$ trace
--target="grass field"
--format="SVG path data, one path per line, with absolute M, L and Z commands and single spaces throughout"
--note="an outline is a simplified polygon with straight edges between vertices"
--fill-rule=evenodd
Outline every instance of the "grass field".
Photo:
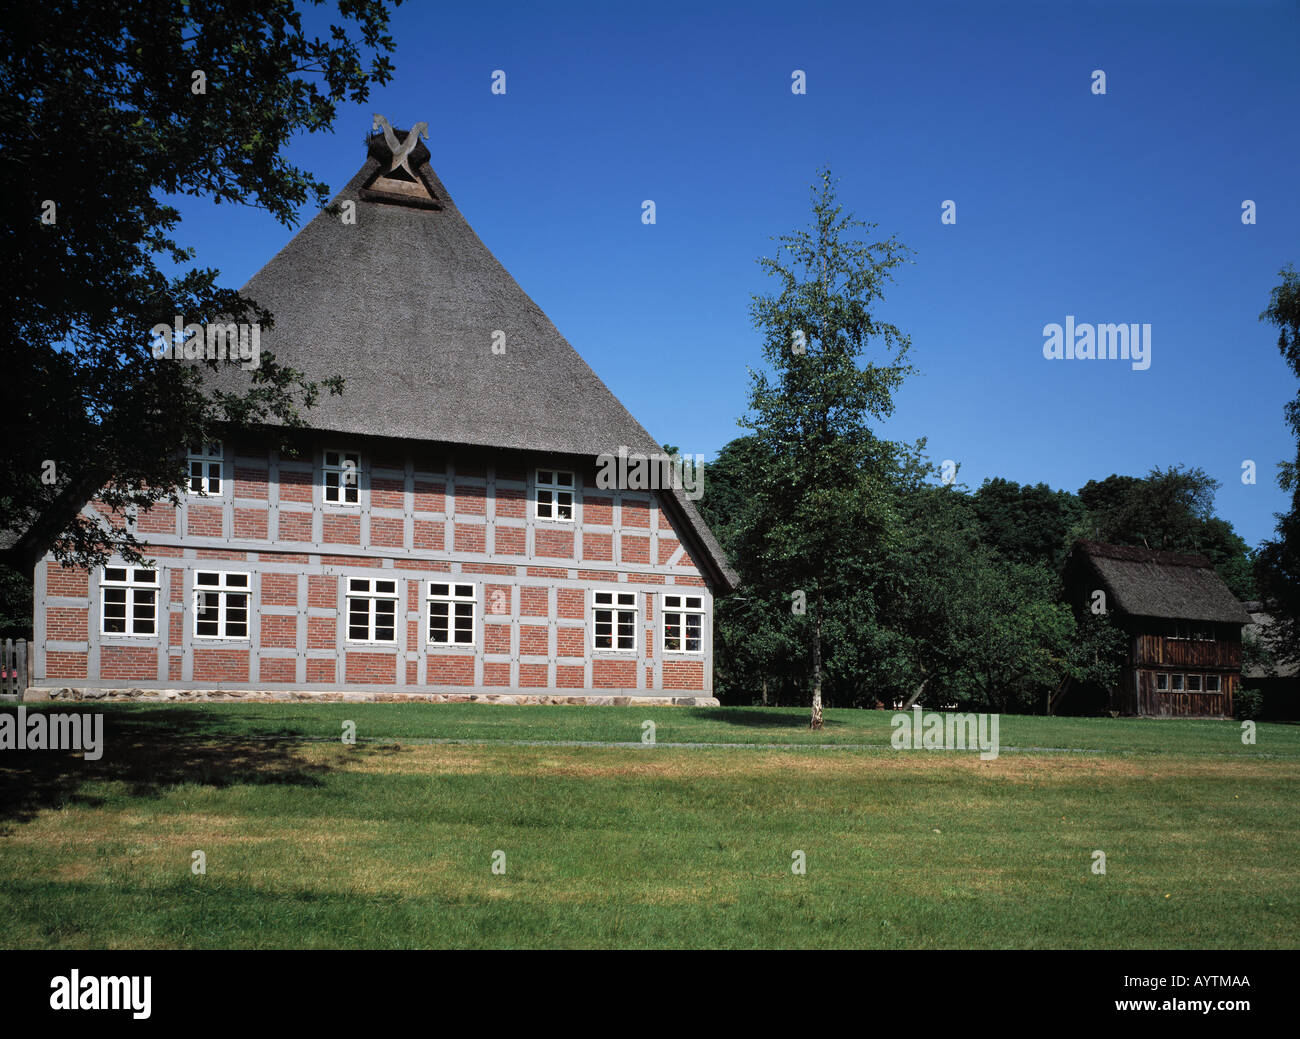
M 1098 947 L 1296 947 L 1300 936 L 1300 727 L 1260 724 L 1256 746 L 1242 745 L 1239 723 L 1002 717 L 1000 757 L 982 762 L 975 752 L 897 751 L 889 747 L 890 712 L 829 711 L 819 734 L 798 710 L 344 704 L 340 705 L 174 705 L 107 706 L 105 754 L 94 763 L 62 752 L 0 750 L 0 947 Z M 656 722 L 658 746 L 639 745 L 646 718 Z M 206 875 L 190 871 L 195 849 L 206 854 Z M 356 746 L 338 738 L 348 720 L 356 722 Z M 796 850 L 806 856 L 806 875 L 791 872 Z M 1091 870 L 1098 849 L 1106 854 L 1106 875 Z M 504 852 L 505 873 L 492 872 L 497 851 Z M 101 710 L 81 703 L 44 709 Z

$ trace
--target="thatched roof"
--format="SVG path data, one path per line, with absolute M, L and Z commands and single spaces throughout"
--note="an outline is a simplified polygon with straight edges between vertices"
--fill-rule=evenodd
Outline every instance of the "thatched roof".
M 328 213 L 317 214 L 242 290 L 273 313 L 275 325 L 262 336 L 262 347 L 314 379 L 339 374 L 347 380 L 342 396 L 326 395 L 303 417 L 311 427 L 329 431 L 460 445 L 475 445 L 590 458 L 626 445 L 633 453 L 663 450 L 617 399 L 478 238 L 429 164 L 429 150 L 421 143 L 408 156 L 419 181 L 400 186 L 388 174 L 392 156 L 381 134 L 368 140 L 366 162 L 333 201 L 355 204 L 355 224 Z M 737 582 L 719 546 L 690 501 L 679 492 L 664 495 L 698 539 L 705 557 L 696 561 L 726 588 Z M 664 393 L 672 393 L 672 381 L 647 358 L 647 378 L 662 378 Z M 249 377 L 224 365 L 221 380 Z M 504 352 L 493 352 L 493 342 L 504 332 Z
M 1243 630 L 1243 639 L 1248 637 L 1260 641 L 1266 641 L 1274 622 L 1273 616 L 1266 611 L 1262 602 L 1251 601 L 1244 604 L 1251 621 Z M 1246 678 L 1266 678 L 1271 677 L 1292 678 L 1300 673 L 1300 661 L 1283 661 L 1275 665 L 1272 669 L 1255 664 L 1244 668 L 1243 673 Z
M 1250 617 L 1204 556 L 1081 541 L 1074 546 L 1071 558 L 1089 564 L 1107 593 L 1110 608 L 1134 616 L 1241 624 L 1249 623 Z

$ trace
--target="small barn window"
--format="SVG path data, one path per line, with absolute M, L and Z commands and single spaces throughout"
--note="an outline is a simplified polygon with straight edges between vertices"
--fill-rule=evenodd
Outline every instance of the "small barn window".
M 1208 675 L 1205 679 L 1205 692 L 1217 693 L 1221 691 L 1221 683 L 1220 676 L 1216 675 Z
M 1172 680 L 1172 690 L 1176 692 L 1180 692 L 1184 690 L 1184 675 L 1180 674 L 1175 674 L 1171 676 Z
M 703 621 L 702 596 L 665 595 L 663 599 L 663 649 L 668 652 L 700 653 L 703 649 Z
M 191 445 L 187 457 L 189 476 L 188 487 L 190 492 L 203 495 L 220 495 L 222 491 L 223 446 L 221 442 Z
M 572 472 L 539 469 L 536 471 L 535 506 L 537 518 L 573 521 L 574 476 Z
M 324 501 L 328 503 L 349 504 L 358 504 L 358 477 L 360 465 L 359 452 L 327 451 L 324 453 L 323 476 L 323 491 Z
M 474 644 L 475 636 L 476 589 L 474 584 L 430 582 L 427 611 L 428 619 L 428 642 L 433 644 L 470 646 Z
M 195 574 L 194 602 L 195 606 L 195 638 L 248 639 L 249 603 L 249 575 L 245 573 L 201 572 Z
M 636 593 L 595 591 L 593 595 L 594 647 L 599 650 L 636 651 Z
M 157 630 L 158 576 L 157 571 L 140 568 L 106 567 L 101 578 L 101 633 L 124 635 L 155 635 Z
M 347 607 L 349 641 L 389 643 L 395 642 L 397 595 L 396 580 L 351 578 L 348 584 Z
M 1167 691 L 1169 688 L 1169 675 L 1165 673 L 1159 673 L 1156 677 L 1156 685 L 1157 691 Z
M 1190 692 L 1201 692 L 1201 682 L 1202 676 L 1198 675 L 1187 675 L 1187 690 Z

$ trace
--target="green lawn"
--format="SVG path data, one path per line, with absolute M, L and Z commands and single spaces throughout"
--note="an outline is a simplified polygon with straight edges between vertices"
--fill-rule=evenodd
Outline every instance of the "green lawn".
M 1259 725 L 1257 745 L 1243 746 L 1239 723 L 1002 717 L 1000 758 L 982 762 L 974 752 L 896 751 L 889 746 L 891 712 L 828 711 L 825 731 L 811 734 L 798 710 L 343 704 L 288 705 L 107 706 L 106 751 L 97 763 L 56 752 L 0 750 L 0 947 L 72 947 L 815 946 L 926 947 L 1296 947 L 1300 939 L 1300 726 Z M 658 746 L 562 746 L 563 740 L 639 744 L 645 719 L 656 721 Z M 356 722 L 357 745 L 339 742 L 344 720 Z M 206 852 L 206 876 L 190 872 L 192 851 Z M 1106 853 L 1106 876 L 1090 872 L 1095 849 Z M 790 871 L 794 851 L 806 853 L 806 876 Z M 495 851 L 505 852 L 505 874 L 491 871 Z M 101 710 L 81 703 L 45 709 Z

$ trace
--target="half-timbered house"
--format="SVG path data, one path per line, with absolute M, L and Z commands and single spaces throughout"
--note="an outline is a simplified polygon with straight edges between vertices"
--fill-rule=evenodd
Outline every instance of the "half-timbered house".
M 368 139 L 366 163 L 334 200 L 338 208 L 316 215 L 243 289 L 275 315 L 260 344 L 311 378 L 342 375 L 345 392 L 321 397 L 287 452 L 254 430 L 188 448 L 189 479 L 180 508 L 163 505 L 131 518 L 155 564 L 68 570 L 47 556 L 35 573 L 35 653 L 31 695 L 167 698 L 473 698 L 528 700 L 633 698 L 712 704 L 712 600 L 735 580 L 718 545 L 682 486 L 610 486 L 599 478 L 608 456 L 662 452 L 477 237 L 434 172 L 419 134 L 385 128 Z M 217 380 L 250 379 L 239 366 L 227 366 Z M 675 373 L 648 368 L 670 388 Z

